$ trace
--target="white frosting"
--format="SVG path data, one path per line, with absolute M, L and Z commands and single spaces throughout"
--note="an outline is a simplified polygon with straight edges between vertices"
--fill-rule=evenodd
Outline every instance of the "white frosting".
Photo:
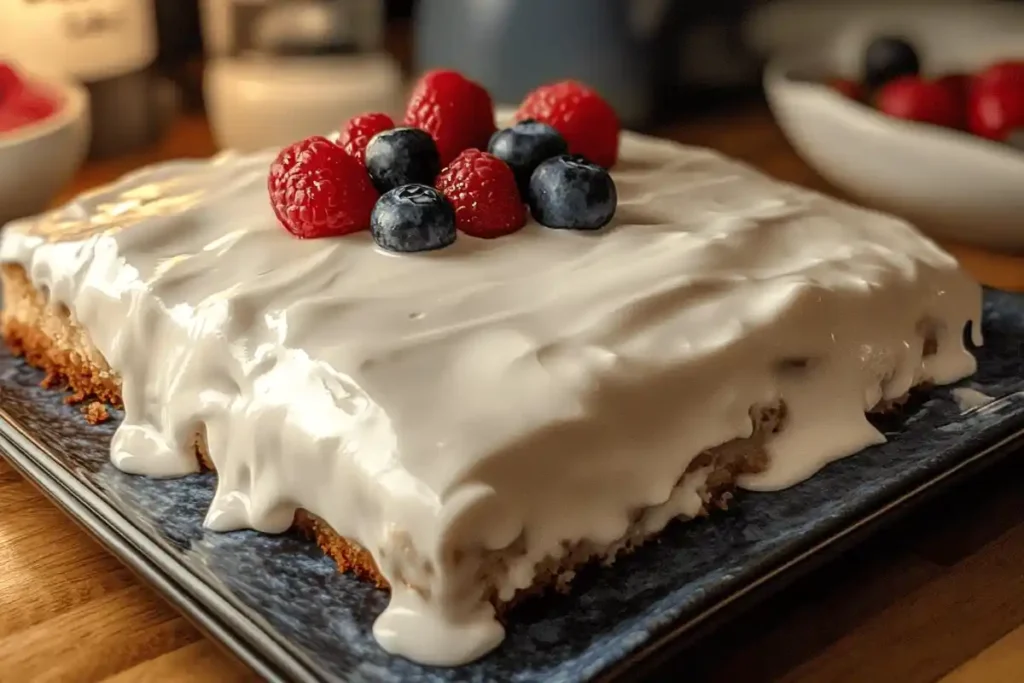
M 951 394 L 961 411 L 966 412 L 982 408 L 993 402 L 995 398 L 970 387 L 960 387 L 952 389 Z
M 194 471 L 193 436 L 203 429 L 218 473 L 217 493 L 206 520 L 211 529 L 285 530 L 301 506 L 370 551 L 393 588 L 391 603 L 374 628 L 385 649 L 422 662 L 449 665 L 473 659 L 497 645 L 504 636 L 478 578 L 483 555 L 518 544 L 494 577 L 502 600 L 534 582 L 537 561 L 562 554 L 565 541 L 617 542 L 640 507 L 664 506 L 644 522 L 653 533 L 675 516 L 696 514 L 701 473 L 676 492 L 678 478 L 701 450 L 752 434 L 751 406 L 786 402 L 786 428 L 768 443 L 771 469 L 742 483 L 753 489 L 776 489 L 810 476 L 828 462 L 884 440 L 863 415 L 881 400 L 899 398 L 923 379 L 945 384 L 974 372 L 975 361 L 962 344 L 963 325 L 971 320 L 979 344 L 980 291 L 949 256 L 905 223 L 778 182 L 712 152 L 626 134 L 615 180 L 620 200 L 616 221 L 599 235 L 530 226 L 511 236 L 489 241 L 460 236 L 453 248 L 399 257 L 376 249 L 368 234 L 300 242 L 279 227 L 267 202 L 266 175 L 273 153 L 170 163 L 142 170 L 51 213 L 10 226 L 0 244 L 0 259 L 25 265 L 33 283 L 69 307 L 122 380 L 126 416 L 112 443 L 112 462 L 127 472 L 169 477 Z M 937 352 L 923 358 L 922 322 L 936 331 Z M 804 370 L 785 366 L 792 359 L 809 359 Z

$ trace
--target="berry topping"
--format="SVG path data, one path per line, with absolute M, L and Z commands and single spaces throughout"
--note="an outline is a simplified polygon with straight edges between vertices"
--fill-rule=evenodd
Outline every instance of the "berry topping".
M 432 185 L 441 167 L 438 150 L 432 137 L 425 131 L 415 128 L 396 128 L 376 134 L 370 141 L 365 151 L 365 166 L 375 186 L 382 193 L 401 186 L 411 184 L 419 184 Z
M 968 103 L 968 117 L 970 130 L 976 135 L 998 141 L 1007 141 L 1018 138 L 1018 131 L 1024 130 L 1024 62 L 1006 62 L 989 68 L 977 76 L 969 94 Z
M 456 239 L 455 212 L 451 205 L 439 191 L 426 185 L 410 184 L 391 190 L 380 197 L 372 212 L 371 221 L 371 233 L 375 241 L 380 247 L 389 251 L 406 253 L 440 249 L 453 243 Z
M 493 104 L 490 95 L 483 87 L 456 72 L 447 70 L 435 70 L 427 73 L 420 79 L 414 88 L 409 101 L 404 119 L 405 125 L 427 131 L 435 140 L 443 166 L 448 164 L 463 150 L 469 148 L 484 149 L 495 129 Z
M 449 165 L 441 173 L 437 180 L 437 187 L 454 207 L 457 228 L 468 235 L 485 238 L 502 236 L 520 229 L 526 223 L 526 210 L 520 195 L 512 169 L 496 156 L 473 149 L 464 151 Z
M 10 65 L 0 62 L 0 103 L 22 88 L 23 83 L 17 72 Z
M 1024 88 L 1017 90 L 999 89 L 984 87 L 972 90 L 969 106 L 970 129 L 975 135 L 998 141 L 1007 141 L 1018 131 L 1024 130 Z
M 978 87 L 1006 87 L 1016 89 L 1024 89 L 1024 60 L 1012 60 L 997 63 L 990 66 L 975 76 L 974 80 Z
M 489 152 L 506 163 L 512 169 L 522 197 L 528 197 L 529 181 L 535 168 L 546 159 L 568 153 L 568 146 L 564 138 L 551 125 L 528 119 L 516 123 L 513 127 L 500 130 L 493 135 L 488 146 Z
M 920 60 L 913 46 L 906 40 L 900 37 L 892 36 L 885 36 L 874 39 L 868 46 L 864 55 L 864 81 L 869 88 L 876 88 L 899 77 L 916 75 L 920 73 Z
M 370 215 L 378 196 L 363 166 L 338 146 L 321 136 L 314 136 L 293 144 L 282 150 L 271 166 L 268 181 L 268 188 L 272 207 L 282 226 L 299 238 L 316 238 L 342 235 L 365 229 L 370 226 Z
M 52 94 L 24 79 L 10 65 L 0 62 L 0 134 L 38 122 L 51 116 L 58 110 L 60 103 Z
M 835 78 L 829 81 L 829 85 L 831 88 L 845 97 L 857 101 L 862 101 L 864 98 L 864 93 L 861 84 L 853 80 L 840 78 Z
M 956 90 L 936 81 L 929 81 L 913 76 L 907 76 L 888 82 L 879 92 L 876 99 L 876 104 L 880 111 L 894 117 L 952 128 L 963 128 L 965 115 L 962 101 Z
M 971 77 L 964 74 L 954 73 L 945 75 L 936 79 L 936 83 L 945 88 L 951 91 L 965 109 L 971 85 Z
M 605 169 L 579 156 L 562 155 L 545 161 L 539 165 L 532 175 L 530 185 L 530 207 L 533 217 L 541 224 L 548 227 L 584 230 L 595 230 L 607 225 L 614 215 L 617 203 L 617 191 L 613 180 Z
M 348 154 L 362 163 L 367 145 L 372 137 L 378 133 L 394 128 L 394 122 L 387 114 L 379 113 L 368 113 L 351 118 L 340 133 L 338 143 Z
M 0 133 L 6 132 L 36 123 L 53 115 L 58 110 L 58 103 L 45 94 L 28 87 L 20 87 L 0 102 Z
M 592 89 L 576 81 L 568 80 L 537 88 L 526 96 L 515 115 L 517 122 L 531 119 L 551 125 L 563 136 L 567 143 L 571 154 L 581 155 L 606 168 L 612 167 L 617 160 L 619 143 L 620 124 L 614 109 Z

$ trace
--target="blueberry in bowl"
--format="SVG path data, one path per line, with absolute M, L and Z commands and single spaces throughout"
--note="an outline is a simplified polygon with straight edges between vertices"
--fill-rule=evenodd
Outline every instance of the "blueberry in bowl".
M 892 80 L 906 76 L 917 76 L 921 71 L 921 63 L 917 52 L 913 45 L 906 39 L 898 36 L 880 36 L 871 41 L 865 50 L 864 55 L 863 75 L 865 84 L 872 89 L 879 87 Z

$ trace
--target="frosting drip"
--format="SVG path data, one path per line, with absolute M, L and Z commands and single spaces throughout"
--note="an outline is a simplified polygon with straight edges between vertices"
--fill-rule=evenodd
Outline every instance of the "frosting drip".
M 534 582 L 537 562 L 563 553 L 565 540 L 614 545 L 626 532 L 633 510 L 660 505 L 648 529 L 655 533 L 673 516 L 692 516 L 701 508 L 697 488 L 674 490 L 681 474 L 701 451 L 752 434 L 751 406 L 786 403 L 786 427 L 769 441 L 770 469 L 741 483 L 753 489 L 780 489 L 811 475 L 830 461 L 884 440 L 863 413 L 926 380 L 945 384 L 972 373 L 976 363 L 961 341 L 968 320 L 979 344 L 980 290 L 948 255 L 903 222 L 776 181 L 712 152 L 626 134 L 615 176 L 620 206 L 612 226 L 596 235 L 531 226 L 510 237 L 487 241 L 462 235 L 446 250 L 398 256 L 379 251 L 367 233 L 328 240 L 298 241 L 277 225 L 266 196 L 266 175 L 273 153 L 168 163 L 142 170 L 55 211 L 9 226 L 0 242 L 0 260 L 25 265 L 32 282 L 69 308 L 123 382 L 125 418 L 112 443 L 112 461 L 125 472 L 172 477 L 197 470 L 192 444 L 201 433 L 218 472 L 217 492 L 205 522 L 213 529 L 285 530 L 300 506 L 370 552 L 393 588 L 391 603 L 374 628 L 386 649 L 425 663 L 453 665 L 481 656 L 504 636 L 478 577 L 488 557 L 514 547 L 492 579 L 503 601 Z

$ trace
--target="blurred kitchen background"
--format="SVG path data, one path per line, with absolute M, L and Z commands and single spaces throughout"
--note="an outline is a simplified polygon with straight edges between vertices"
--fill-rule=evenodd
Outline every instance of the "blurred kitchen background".
M 157 141 L 176 112 L 206 110 L 218 145 L 246 149 L 282 144 L 303 136 L 332 129 L 349 116 L 367 110 L 400 111 L 406 84 L 415 72 L 438 66 L 453 67 L 484 83 L 499 104 L 513 104 L 538 84 L 569 76 L 586 81 L 607 97 L 630 127 L 644 129 L 663 121 L 678 121 L 736 101 L 759 97 L 762 64 L 769 53 L 840 40 L 839 30 L 873 16 L 912 17 L 945 6 L 970 7 L 994 2 L 962 0 L 812 1 L 771 0 L 74 0 L 0 0 L 0 58 L 12 59 L 33 71 L 63 73 L 87 83 L 91 95 L 94 126 L 90 157 L 101 158 L 133 151 Z

